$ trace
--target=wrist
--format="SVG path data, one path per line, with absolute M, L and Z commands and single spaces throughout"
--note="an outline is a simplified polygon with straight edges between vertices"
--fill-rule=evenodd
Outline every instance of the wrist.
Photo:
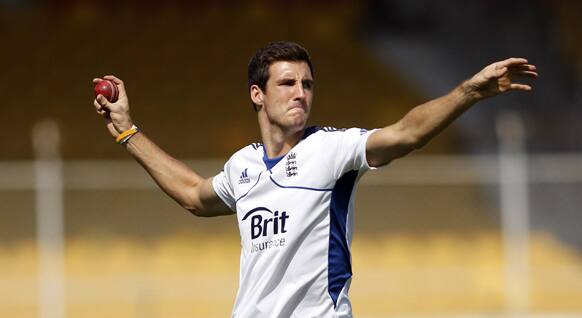
M 128 129 L 120 133 L 116 138 L 116 142 L 121 145 L 123 145 L 129 141 L 132 137 L 140 131 L 140 130 L 136 125 L 132 124 L 132 126 Z
M 133 122 L 130 120 L 128 121 L 123 123 L 116 126 L 116 128 L 119 134 L 120 134 L 134 127 L 135 126 Z
M 473 104 L 477 102 L 482 99 L 482 98 L 475 86 L 471 84 L 471 80 L 465 80 L 458 86 L 456 90 L 455 90 L 457 94 L 464 102 L 469 104 Z

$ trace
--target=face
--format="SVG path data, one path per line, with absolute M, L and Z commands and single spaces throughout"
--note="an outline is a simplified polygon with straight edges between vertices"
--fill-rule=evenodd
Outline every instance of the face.
M 269 79 L 266 85 L 264 93 L 257 87 L 251 88 L 251 96 L 255 104 L 263 105 L 260 111 L 264 111 L 270 123 L 274 125 L 279 126 L 284 130 L 299 131 L 305 127 L 309 114 L 313 98 L 313 93 L 314 81 L 308 64 L 304 62 L 296 62 L 278 61 L 270 65 L 269 72 Z

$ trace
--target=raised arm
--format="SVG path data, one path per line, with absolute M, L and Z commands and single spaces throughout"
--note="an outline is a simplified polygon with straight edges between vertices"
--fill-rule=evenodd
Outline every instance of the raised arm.
M 508 91 L 531 91 L 531 86 L 514 81 L 523 78 L 538 78 L 536 67 L 523 58 L 510 58 L 489 65 L 469 79 L 462 83 L 446 95 L 415 107 L 396 123 L 379 130 L 370 135 L 366 145 L 366 154 L 369 165 L 375 167 L 384 165 L 395 159 L 403 156 L 414 150 L 422 147 L 438 134 L 460 115 L 477 102 L 483 99 L 495 96 Z
M 123 145 L 128 151 L 146 170 L 161 189 L 186 209 L 198 216 L 215 216 L 227 214 L 232 214 L 215 192 L 212 186 L 212 178 L 203 178 L 184 164 L 169 155 L 148 138 L 142 132 L 138 132 Z M 124 132 L 132 128 L 133 124 L 130 114 L 128 99 L 123 81 L 113 76 L 106 76 L 103 78 L 112 81 L 116 84 L 119 90 L 119 96 L 117 102 L 111 103 L 102 95 L 98 95 L 94 101 L 94 105 L 98 114 L 105 119 L 106 126 L 111 135 L 115 138 Z M 97 83 L 103 79 L 96 78 L 92 82 Z

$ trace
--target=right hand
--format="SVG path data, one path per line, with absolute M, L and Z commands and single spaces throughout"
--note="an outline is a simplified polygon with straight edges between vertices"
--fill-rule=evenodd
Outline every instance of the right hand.
M 130 129 L 133 125 L 130 115 L 128 98 L 126 92 L 123 81 L 112 75 L 103 76 L 103 79 L 94 77 L 93 82 L 95 84 L 105 79 L 113 82 L 118 88 L 119 92 L 117 101 L 113 103 L 109 102 L 104 96 L 98 95 L 94 100 L 94 105 L 97 113 L 105 119 L 107 129 L 114 138 L 123 132 Z

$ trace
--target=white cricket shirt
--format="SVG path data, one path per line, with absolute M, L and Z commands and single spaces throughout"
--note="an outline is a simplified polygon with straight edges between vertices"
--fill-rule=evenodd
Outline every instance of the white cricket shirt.
M 352 317 L 352 311 L 348 291 L 352 276 L 350 247 L 353 227 L 353 212 L 355 185 L 364 172 L 369 169 L 366 158 L 366 140 L 372 131 L 356 128 L 344 129 L 308 127 L 302 140 L 285 155 L 279 158 L 267 159 L 263 144 L 256 143 L 239 150 L 226 163 L 222 172 L 213 178 L 214 190 L 230 209 L 236 212 L 241 237 L 240 282 L 232 317 L 256 318 L 261 317 Z

